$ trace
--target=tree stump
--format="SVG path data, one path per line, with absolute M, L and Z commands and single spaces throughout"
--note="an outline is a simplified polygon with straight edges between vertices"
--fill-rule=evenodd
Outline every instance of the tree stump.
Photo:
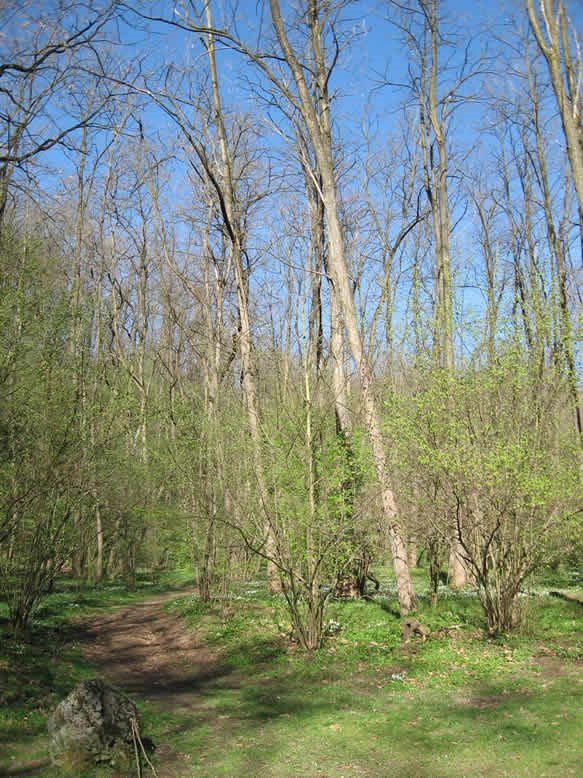
M 425 627 L 415 618 L 407 618 L 401 625 L 400 629 L 403 642 L 408 642 L 413 637 L 420 637 L 424 642 L 430 634 L 429 630 Z

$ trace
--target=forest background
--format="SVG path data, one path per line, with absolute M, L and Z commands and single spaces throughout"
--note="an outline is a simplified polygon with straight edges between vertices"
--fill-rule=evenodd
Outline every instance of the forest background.
M 400 3 L 202 4 L 59 2 L 1 3 L 0 286 L 0 591 L 15 629 L 22 630 L 58 575 L 67 569 L 88 582 L 116 576 L 133 585 L 138 567 L 193 566 L 202 600 L 228 594 L 236 583 L 266 572 L 271 590 L 283 592 L 297 640 L 310 651 L 321 646 L 329 597 L 364 595 L 370 564 L 391 556 L 401 614 L 416 607 L 410 570 L 424 554 L 434 599 L 446 567 L 450 586 L 476 585 L 490 632 L 510 630 L 520 621 L 519 595 L 533 573 L 550 564 L 581 565 L 581 462 L 583 446 L 580 400 L 583 171 L 581 8 L 558 0 L 463 4 L 433 0 Z

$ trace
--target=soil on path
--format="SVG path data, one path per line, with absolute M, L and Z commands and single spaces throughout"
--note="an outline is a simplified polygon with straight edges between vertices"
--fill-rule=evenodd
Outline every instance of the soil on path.
M 177 597 L 176 592 L 132 605 L 95 618 L 85 624 L 82 648 L 84 655 L 100 674 L 132 696 L 139 697 L 161 709 L 175 712 L 179 710 L 192 712 L 192 726 L 197 726 L 197 711 L 201 713 L 204 703 L 201 693 L 204 688 L 215 683 L 228 672 L 222 665 L 217 654 L 212 652 L 200 637 L 186 627 L 178 617 L 164 608 L 165 603 Z M 157 753 L 163 766 L 157 770 L 160 778 L 168 778 L 184 774 L 179 755 L 171 754 L 162 744 L 157 743 Z

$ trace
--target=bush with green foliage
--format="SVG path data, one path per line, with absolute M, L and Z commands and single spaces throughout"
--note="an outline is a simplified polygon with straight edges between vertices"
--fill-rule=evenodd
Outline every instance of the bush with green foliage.
M 576 520 L 580 493 L 580 451 L 571 420 L 566 392 L 553 371 L 534 373 L 521 354 L 509 349 L 491 366 L 452 376 L 435 372 L 423 379 L 418 392 L 411 396 L 393 396 L 387 404 L 387 427 L 391 434 L 394 460 L 399 473 L 397 482 L 403 505 L 411 507 L 425 525 L 426 538 L 436 535 L 446 541 L 455 533 L 462 547 L 465 563 L 475 584 L 492 634 L 511 629 L 519 620 L 518 596 L 528 576 L 567 544 Z
M 0 328 L 4 342 L 0 370 L 0 417 L 2 421 L 0 432 L 0 594 L 8 602 L 11 621 L 18 630 L 25 626 L 38 600 L 50 587 L 54 577 L 70 554 L 73 542 L 71 530 L 73 515 L 82 499 L 83 456 L 76 419 L 79 411 L 80 397 L 71 382 L 71 366 L 65 349 L 71 320 L 67 293 L 58 274 L 58 262 L 48 246 L 5 235 L 0 250 Z

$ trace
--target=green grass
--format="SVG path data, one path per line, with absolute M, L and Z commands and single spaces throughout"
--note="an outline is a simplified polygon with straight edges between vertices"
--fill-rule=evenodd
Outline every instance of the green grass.
M 583 606 L 545 596 L 525 598 L 525 628 L 505 638 L 488 639 L 477 598 L 470 592 L 445 592 L 433 611 L 424 592 L 423 571 L 416 571 L 420 602 L 417 616 L 432 632 L 430 639 L 401 645 L 395 596 L 388 574 L 382 570 L 384 586 L 375 601 L 331 602 L 328 616 L 343 627 L 319 652 L 309 657 L 288 642 L 289 621 L 281 597 L 267 595 L 261 582 L 245 585 L 231 600 L 207 607 L 191 596 L 180 596 L 166 606 L 206 639 L 217 654 L 216 672 L 195 679 L 192 707 L 157 709 L 138 700 L 145 731 L 161 746 L 157 760 L 177 776 L 274 776 L 402 776 L 439 778 L 449 776 L 580 776 L 583 758 Z M 11 661 L 20 674 L 18 695 L 0 715 L 1 752 L 14 756 L 12 764 L 41 756 L 47 711 L 77 680 L 89 673 L 68 633 L 71 614 L 128 602 L 124 591 L 109 590 L 96 594 L 91 602 L 70 591 L 56 594 L 38 614 L 37 634 L 43 637 L 41 651 L 36 641 L 9 652 L 2 644 L 1 662 Z M 34 774 L 49 778 L 56 774 L 46 771 Z
M 281 599 L 258 592 L 257 584 L 226 606 L 210 610 L 193 598 L 182 598 L 167 606 L 182 614 L 189 626 L 202 631 L 219 652 L 224 675 L 205 691 L 195 730 L 187 725 L 188 715 L 177 715 L 174 724 L 181 732 L 171 737 L 174 750 L 190 756 L 193 776 L 312 776 L 540 776 L 579 775 L 583 757 L 580 733 L 583 722 L 583 609 L 576 604 L 545 597 L 529 598 L 524 630 L 506 638 L 488 639 L 483 628 L 483 616 L 476 597 L 469 592 L 445 593 L 434 611 L 422 593 L 417 617 L 433 631 L 430 640 L 401 645 L 395 598 L 389 587 L 373 602 L 332 602 L 328 616 L 343 625 L 339 635 L 329 639 L 324 649 L 310 658 L 288 645 L 284 636 L 290 626 Z

